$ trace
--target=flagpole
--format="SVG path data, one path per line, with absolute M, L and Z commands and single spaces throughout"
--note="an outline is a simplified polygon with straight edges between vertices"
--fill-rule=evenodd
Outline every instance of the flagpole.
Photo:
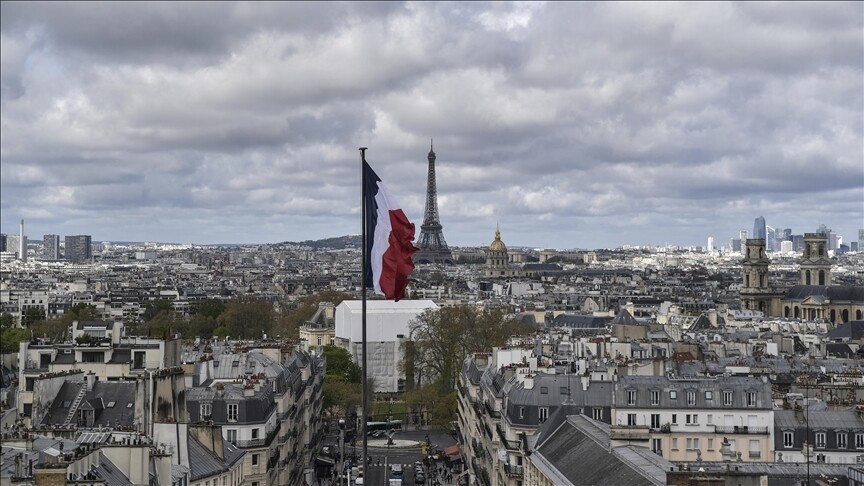
M 367 383 L 367 289 L 366 276 L 368 263 L 366 258 L 367 246 L 367 239 L 366 228 L 367 224 L 366 203 L 366 185 L 364 165 L 366 147 L 359 148 L 361 155 L 361 204 L 362 232 L 361 285 L 362 318 L 361 316 L 362 340 L 361 350 L 362 358 L 362 388 L 361 392 L 362 424 L 362 462 L 364 474 L 364 480 L 369 477 L 368 471 L 367 448 L 368 444 L 367 425 L 368 410 Z

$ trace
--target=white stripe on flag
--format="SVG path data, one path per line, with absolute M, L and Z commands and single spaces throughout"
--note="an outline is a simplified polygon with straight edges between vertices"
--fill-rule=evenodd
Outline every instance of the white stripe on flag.
M 375 198 L 377 206 L 377 217 L 371 254 L 372 276 L 375 292 L 381 295 L 385 295 L 380 286 L 380 281 L 383 269 L 383 258 L 385 253 L 389 247 L 389 239 L 392 229 L 390 217 L 390 210 L 398 208 L 385 186 L 381 181 L 377 181 L 378 191 Z

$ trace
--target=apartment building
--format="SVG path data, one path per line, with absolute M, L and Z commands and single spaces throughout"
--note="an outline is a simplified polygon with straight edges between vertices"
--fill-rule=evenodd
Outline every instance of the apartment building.
M 685 461 L 722 461 L 728 459 L 721 452 L 721 446 L 726 440 L 732 453 L 743 461 L 764 461 L 772 459 L 774 414 L 771 385 L 766 378 L 726 376 L 679 379 L 668 377 L 623 376 L 617 379 L 614 388 L 614 405 L 610 438 L 613 442 L 641 444 L 672 462 Z

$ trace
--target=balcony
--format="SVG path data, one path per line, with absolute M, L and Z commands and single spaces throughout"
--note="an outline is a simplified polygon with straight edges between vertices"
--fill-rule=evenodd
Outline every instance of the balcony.
M 483 404 L 488 415 L 496 419 L 501 417 L 501 415 L 499 411 L 494 410 L 494 409 L 488 402 L 484 401 Z
M 650 429 L 644 426 L 612 426 L 609 437 L 611 440 L 642 441 L 648 441 L 650 438 Z
M 244 440 L 237 440 L 235 444 L 237 447 L 244 448 L 252 448 L 269 446 L 273 441 L 279 432 L 281 428 L 281 422 L 277 422 L 275 428 L 264 438 Z
M 714 425 L 716 435 L 717 434 L 740 434 L 757 435 L 768 434 L 769 430 L 767 426 L 726 426 Z
M 502 429 L 501 429 L 499 425 L 496 425 L 496 430 L 499 436 L 501 443 L 504 444 L 507 449 L 516 451 L 520 450 L 520 442 L 517 440 L 508 440 Z
M 505 472 L 509 478 L 522 478 L 524 475 L 524 467 L 522 466 L 504 465 Z

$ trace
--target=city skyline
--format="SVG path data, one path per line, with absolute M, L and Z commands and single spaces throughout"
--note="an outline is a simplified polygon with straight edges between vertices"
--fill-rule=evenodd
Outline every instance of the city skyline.
M 415 3 L 335 4 L 162 3 L 64 4 L 2 3 L 2 138 L 0 142 L 0 232 L 15 235 L 19 219 L 26 219 L 30 241 L 46 235 L 91 235 L 95 241 L 157 241 L 204 244 L 298 241 L 359 233 L 359 146 L 368 146 L 367 159 L 389 186 L 418 230 L 423 218 L 429 138 L 434 136 L 440 218 L 451 246 L 477 246 L 492 242 L 497 224 L 508 246 L 608 249 L 624 245 L 704 246 L 709 235 L 720 248 L 763 215 L 770 226 L 803 234 L 824 224 L 851 243 L 864 222 L 862 3 L 800 4 Z

